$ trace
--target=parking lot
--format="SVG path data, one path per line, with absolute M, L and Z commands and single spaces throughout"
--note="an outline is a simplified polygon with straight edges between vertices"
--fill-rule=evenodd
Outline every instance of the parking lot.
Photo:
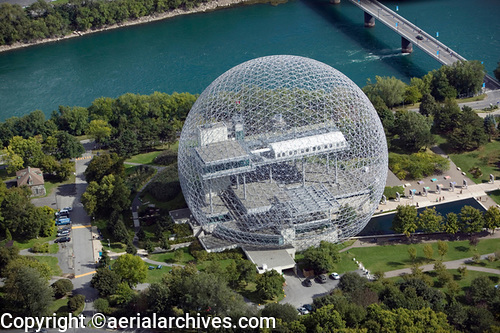
M 307 287 L 302 284 L 305 279 L 299 270 L 299 277 L 297 277 L 291 269 L 284 272 L 284 276 L 286 281 L 286 286 L 283 288 L 286 296 L 280 303 L 289 303 L 297 308 L 306 304 L 312 304 L 314 298 L 315 298 L 329 294 L 332 290 L 338 286 L 340 280 L 333 280 L 329 276 L 325 284 L 319 283 L 317 279 L 313 279 L 311 287 Z M 365 276 L 362 270 L 355 271 L 362 276 Z

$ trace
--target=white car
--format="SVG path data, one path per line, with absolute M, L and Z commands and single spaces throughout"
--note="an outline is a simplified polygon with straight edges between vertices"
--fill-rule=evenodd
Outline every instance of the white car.
M 340 278 L 339 274 L 335 272 L 334 272 L 330 274 L 330 278 L 334 279 L 335 280 L 339 280 Z
M 300 315 L 304 315 L 309 314 L 309 312 L 306 308 L 302 306 L 303 307 L 300 307 L 297 309 Z

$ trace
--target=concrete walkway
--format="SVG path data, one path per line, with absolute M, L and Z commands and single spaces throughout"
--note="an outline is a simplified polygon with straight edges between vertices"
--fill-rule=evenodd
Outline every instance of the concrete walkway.
M 466 266 L 468 270 L 478 271 L 500 275 L 500 270 L 491 268 L 481 267 L 468 265 L 466 264 L 472 262 L 472 258 L 467 258 L 451 261 L 443 262 L 447 269 L 456 269 L 461 266 Z M 410 268 L 405 268 L 401 269 L 385 272 L 385 277 L 394 277 L 412 273 Z M 425 272 L 434 270 L 434 264 L 429 264 L 418 267 Z M 495 255 L 492 253 L 480 256 L 482 260 L 486 259 L 490 255 Z

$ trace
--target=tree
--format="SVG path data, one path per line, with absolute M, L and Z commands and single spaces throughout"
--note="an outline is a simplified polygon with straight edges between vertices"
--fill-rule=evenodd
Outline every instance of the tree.
M 402 233 L 409 237 L 412 233 L 416 231 L 417 227 L 416 220 L 417 222 L 417 211 L 416 207 L 408 205 L 399 205 L 393 219 L 392 225 L 392 229 L 397 233 Z
M 438 240 L 437 243 L 438 252 L 441 257 L 441 259 L 447 254 L 448 250 L 448 243 L 443 241 Z
M 345 321 L 341 317 L 338 311 L 335 310 L 333 305 L 330 304 L 322 307 L 314 312 L 309 318 L 304 320 L 304 323 L 308 329 L 307 328 L 308 333 L 316 330 L 326 332 L 335 332 L 341 329 L 345 328 Z
M 124 254 L 117 259 L 113 265 L 113 269 L 116 273 L 123 281 L 127 282 L 130 286 L 134 286 L 145 281 L 147 273 L 147 268 L 146 266 L 140 257 L 129 254 Z
M 90 136 L 92 138 L 99 144 L 101 144 L 107 140 L 111 135 L 112 128 L 109 125 L 106 120 L 98 119 L 91 121 L 86 131 L 86 134 Z
M 488 135 L 488 142 L 492 142 L 493 139 L 497 137 L 498 133 L 498 129 L 497 128 L 498 126 L 496 121 L 495 116 L 494 116 L 490 114 L 485 117 L 484 122 L 485 133 Z
M 56 143 L 56 147 L 51 149 L 50 153 L 58 160 L 67 158 L 69 159 L 79 157 L 85 150 L 82 144 L 72 135 L 64 131 L 58 131 L 54 136 Z M 50 137 L 46 139 L 50 142 Z
M 73 290 L 73 283 L 68 279 L 59 279 L 52 284 L 52 287 L 54 291 L 54 295 L 56 298 L 60 298 L 64 296 Z
M 98 264 L 98 268 L 105 268 L 109 266 L 111 260 L 109 256 L 108 251 L 104 250 L 102 250 L 102 254 L 99 260 Z
M 469 96 L 481 91 L 482 84 L 484 79 L 485 71 L 484 66 L 481 62 L 476 60 L 472 61 L 459 60 L 448 66 L 443 66 L 442 68 L 448 79 L 450 85 L 454 87 L 459 95 L 466 94 Z
M 256 268 L 255 264 L 248 260 L 239 260 L 237 264 L 240 275 L 239 274 L 240 281 L 238 282 L 244 282 L 242 283 L 247 284 L 250 282 L 254 282 L 256 279 Z
M 265 317 L 272 317 L 281 319 L 284 322 L 291 322 L 298 319 L 298 315 L 297 311 L 294 306 L 288 303 L 283 304 L 277 303 L 268 303 L 261 312 L 261 315 Z
M 475 304 L 483 303 L 487 303 L 495 297 L 496 290 L 493 284 L 490 279 L 486 276 L 481 276 L 474 279 L 473 280 L 467 292 L 467 298 Z
M 418 226 L 422 231 L 432 233 L 440 231 L 441 227 L 441 224 L 443 220 L 442 216 L 436 212 L 435 207 L 431 208 L 426 208 L 423 212 L 419 214 L 418 221 Z
M 466 275 L 467 277 L 468 271 L 468 270 L 466 266 L 464 265 L 457 267 L 457 270 L 460 275 L 460 279 L 463 279 Z
M 48 285 L 47 281 L 35 268 L 24 266 L 20 266 L 8 275 L 5 281 L 4 292 L 4 298 L 8 303 L 11 310 L 18 315 L 27 316 L 43 316 L 48 314 L 49 307 L 52 303 L 52 288 Z
M 113 211 L 121 212 L 129 207 L 130 203 L 130 189 L 125 184 L 121 177 L 110 174 L 103 177 L 99 184 L 95 181 L 90 182 L 86 190 L 82 196 L 82 202 L 86 210 L 89 215 L 108 216 Z
M 117 304 L 128 304 L 132 299 L 134 295 L 134 291 L 131 288 L 128 283 L 124 282 L 122 282 L 118 284 L 117 289 L 115 293 L 115 297 Z
M 436 71 L 433 71 L 433 75 L 431 83 L 431 93 L 434 98 L 438 101 L 442 101 L 448 98 L 453 99 L 457 97 L 457 92 L 455 88 L 450 85 L 448 78 L 445 72 L 442 68 Z
M 413 261 L 411 262 L 414 262 L 417 256 L 417 249 L 413 246 L 408 247 L 408 250 L 407 250 L 411 260 Z
M 455 235 L 460 229 L 458 218 L 457 214 L 453 213 L 448 213 L 446 216 L 445 224 L 443 226 L 443 231 L 449 234 Z
M 441 133 L 448 133 L 452 131 L 456 126 L 456 122 L 460 114 L 460 108 L 457 103 L 454 99 L 450 99 L 446 98 L 443 105 L 438 112 L 434 114 L 434 121 L 433 128 L 436 132 Z
M 394 77 L 384 77 L 376 76 L 376 83 L 372 84 L 370 80 L 368 80 L 367 85 L 362 90 L 368 95 L 378 95 L 384 102 L 387 106 L 391 108 L 402 103 L 404 99 L 406 84 L 400 80 L 399 80 Z
M 116 292 L 117 285 L 121 282 L 121 278 L 115 271 L 108 268 L 109 267 L 104 267 L 96 270 L 96 274 L 92 278 L 91 283 L 92 287 L 98 290 L 100 296 L 104 297 L 112 295 Z
M 492 233 L 494 233 L 496 228 L 500 227 L 500 210 L 498 207 L 494 206 L 490 206 L 486 212 L 484 212 L 484 226 L 489 229 L 490 229 Z
M 487 142 L 488 138 L 484 128 L 484 122 L 469 106 L 464 106 L 462 111 L 456 121 L 455 127 L 449 136 L 448 141 L 451 149 L 458 151 L 467 151 L 476 149 Z
M 403 110 L 405 111 L 396 111 L 394 133 L 400 137 L 396 144 L 403 149 L 413 152 L 419 151 L 420 149 L 429 147 L 435 142 L 430 132 L 432 123 L 430 119 L 416 112 Z
M 77 107 L 59 106 L 59 111 L 60 115 L 55 119 L 59 129 L 67 132 L 70 134 L 78 136 L 84 134 L 85 130 L 88 125 L 88 110 L 83 107 Z
M 85 303 L 85 296 L 81 294 L 76 294 L 69 298 L 68 305 L 68 309 L 72 312 L 74 312 L 84 307 Z
M 425 256 L 428 260 L 432 260 L 433 254 L 433 249 L 431 244 L 425 244 L 423 248 L 423 251 Z
M 338 286 L 343 292 L 347 294 L 351 294 L 358 290 L 363 290 L 366 285 L 368 281 L 367 279 L 354 272 L 347 272 L 340 278 Z
M 304 253 L 304 260 L 307 266 L 314 270 L 316 274 L 320 274 L 331 271 L 334 269 L 336 263 L 340 258 L 338 251 L 335 245 L 321 240 L 319 247 L 311 247 L 307 249 Z
M 470 206 L 464 206 L 461 210 L 459 216 L 460 218 L 459 223 L 460 231 L 464 233 L 473 233 L 481 231 L 484 223 L 482 214 L 479 210 Z
M 496 78 L 496 79 L 500 81 L 500 62 L 497 63 L 497 67 L 494 71 L 494 74 Z
M 417 86 L 410 86 L 406 86 L 406 87 L 404 95 L 404 100 L 405 102 L 413 105 L 417 102 L 422 98 L 422 94 Z
M 112 154 L 106 154 L 94 157 L 85 171 L 85 177 L 87 182 L 89 183 L 93 181 L 100 182 L 104 176 L 112 174 L 113 175 L 123 177 L 125 176 L 125 170 L 123 164 L 124 159 L 113 152 Z
M 32 137 L 25 139 L 20 136 L 15 136 L 9 141 L 9 145 L 3 150 L 10 168 L 18 167 L 21 158 L 23 162 L 22 166 L 25 167 L 31 166 L 38 167 L 42 158 L 44 154 L 42 150 L 41 137 Z
M 93 303 L 95 309 L 99 312 L 105 314 L 110 314 L 110 306 L 108 300 L 105 298 L 97 298 Z
M 257 284 L 256 289 L 258 293 L 261 300 L 271 300 L 281 294 L 285 280 L 282 275 L 280 275 L 277 271 L 273 270 L 269 270 L 259 276 L 257 280 Z
M 184 253 L 182 249 L 178 249 L 174 251 L 173 255 L 174 261 L 179 263 L 182 262 L 183 262 L 184 257 Z
M 419 107 L 419 111 L 422 115 L 427 116 L 433 116 L 437 115 L 441 108 L 434 98 L 431 94 L 427 94 L 423 95 L 422 100 Z

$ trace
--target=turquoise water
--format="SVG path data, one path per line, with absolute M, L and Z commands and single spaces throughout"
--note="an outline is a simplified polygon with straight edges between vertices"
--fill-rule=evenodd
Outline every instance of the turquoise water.
M 400 37 L 380 23 L 373 29 L 364 29 L 362 11 L 345 0 L 338 6 L 330 5 L 328 1 L 314 0 L 293 0 L 278 6 L 264 4 L 244 6 L 207 13 L 184 16 L 144 25 L 124 28 L 58 42 L 0 54 L 0 120 L 13 116 L 21 116 L 39 108 L 48 115 L 60 105 L 88 106 L 95 98 L 102 96 L 116 97 L 127 92 L 149 94 L 155 91 L 200 93 L 217 77 L 235 65 L 257 57 L 275 54 L 289 54 L 305 56 L 327 63 L 345 74 L 360 86 L 364 86 L 368 77 L 393 75 L 407 82 L 411 76 L 420 76 L 431 70 L 439 67 L 439 63 L 418 49 L 411 55 L 401 55 Z M 492 72 L 500 58 L 500 21 L 497 17 L 500 12 L 500 2 L 496 0 L 448 0 L 416 1 L 382 1 L 390 7 L 399 6 L 399 13 L 431 33 L 438 30 L 441 41 L 463 54 L 466 58 L 483 60 L 488 71 Z
M 382 235 L 388 234 L 392 234 L 395 232 L 391 230 L 394 214 L 386 214 L 388 215 L 377 216 L 373 217 L 368 223 L 366 227 L 357 235 L 359 236 Z M 467 205 L 480 210 L 481 212 L 485 211 L 484 207 L 480 204 L 473 198 L 468 199 L 430 206 L 429 208 L 435 208 L 437 213 L 441 214 L 444 218 L 448 213 L 454 213 L 458 215 L 463 207 Z M 419 214 L 426 208 L 419 208 L 417 210 Z

